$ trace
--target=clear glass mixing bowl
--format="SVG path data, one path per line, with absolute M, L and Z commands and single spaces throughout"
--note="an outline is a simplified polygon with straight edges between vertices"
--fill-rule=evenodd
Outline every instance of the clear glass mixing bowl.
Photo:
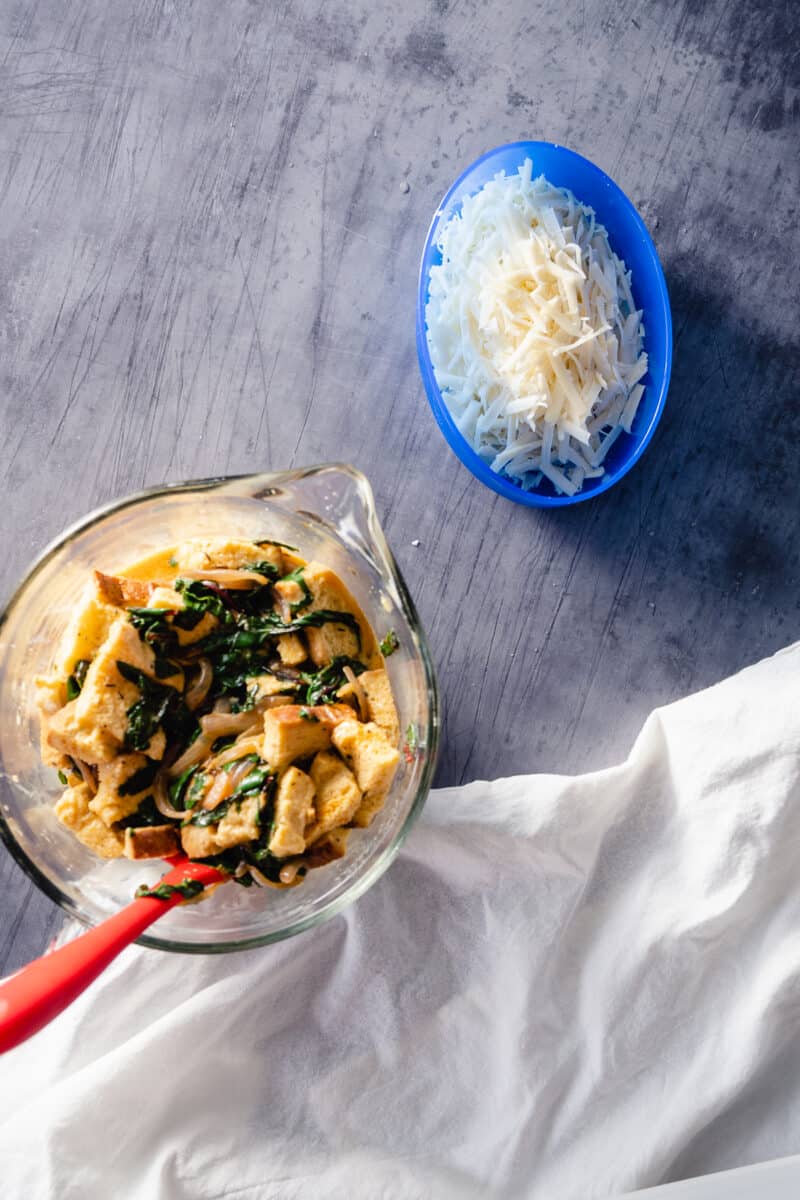
M 395 783 L 384 807 L 368 830 L 353 830 L 345 857 L 308 875 L 301 886 L 287 890 L 244 888 L 228 883 L 202 903 L 171 910 L 140 943 L 174 951 L 216 953 L 252 947 L 285 938 L 330 918 L 372 885 L 393 860 L 424 802 L 433 776 L 438 740 L 438 706 L 436 680 L 427 644 L 413 604 L 381 531 L 368 481 L 349 465 L 325 465 L 292 472 L 204 480 L 151 489 L 100 509 L 69 529 L 40 556 L 10 601 L 0 623 L 0 835 L 19 864 L 44 892 L 68 913 L 88 925 L 98 923 L 131 900 L 137 884 L 153 881 L 163 870 L 162 863 L 96 859 L 55 817 L 51 808 L 60 790 L 55 771 L 40 762 L 33 678 L 49 668 L 57 640 L 92 568 L 112 571 L 146 552 L 193 537 L 271 538 L 297 546 L 305 557 L 319 559 L 341 575 L 380 638 L 393 627 L 401 648 L 386 661 L 403 731 L 410 735 Z

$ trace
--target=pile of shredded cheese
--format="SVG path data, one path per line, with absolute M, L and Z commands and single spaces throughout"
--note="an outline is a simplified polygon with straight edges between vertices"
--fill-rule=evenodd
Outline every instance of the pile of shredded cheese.
M 634 307 L 628 271 L 609 245 L 606 229 L 569 191 L 551 186 L 543 176 L 532 181 L 532 161 L 527 158 L 514 177 L 501 173 L 463 203 L 462 209 L 444 225 L 438 242 L 443 262 L 431 269 L 426 317 L 428 344 L 437 383 L 460 431 L 491 468 L 531 491 L 546 477 L 559 493 L 574 494 L 588 478 L 603 476 L 603 461 L 619 435 L 630 430 L 644 389 L 640 381 L 648 370 L 641 313 Z

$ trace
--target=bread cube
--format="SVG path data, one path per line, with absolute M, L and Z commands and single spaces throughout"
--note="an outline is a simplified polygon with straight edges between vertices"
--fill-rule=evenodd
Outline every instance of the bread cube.
M 304 856 L 303 861 L 311 869 L 318 868 L 343 857 L 346 852 L 346 842 L 350 830 L 343 828 L 338 828 L 322 836 Z
M 396 747 L 392 746 L 381 729 L 374 723 L 362 724 L 355 720 L 348 720 L 337 725 L 332 734 L 332 742 L 347 762 L 351 764 L 359 786 L 366 795 L 372 797 L 377 795 L 384 797 L 389 791 L 401 757 Z
M 307 630 L 310 655 L 316 666 L 324 666 L 337 656 L 357 657 L 358 652 L 358 644 L 354 632 L 343 625 L 328 622 L 318 628 L 310 627 Z
M 309 562 L 303 572 L 303 577 L 311 593 L 311 600 L 308 611 L 315 611 L 323 609 L 346 612 L 354 616 L 358 622 L 360 637 L 348 626 L 329 622 L 319 628 L 307 627 L 306 634 L 311 658 L 317 666 L 324 666 L 337 656 L 356 658 L 368 665 L 379 666 L 381 661 L 374 636 L 358 605 L 337 576 L 325 566 L 316 562 Z
M 158 826 L 145 826 L 134 828 L 125 828 L 124 833 L 124 855 L 132 860 L 155 858 L 165 858 L 178 853 L 181 848 L 178 830 L 174 825 L 165 824 Z
M 183 849 L 189 858 L 204 858 L 234 846 L 246 843 L 257 838 L 260 834 L 259 817 L 261 798 L 259 794 L 248 795 L 240 804 L 233 803 L 224 817 L 217 824 L 204 827 L 189 824 L 181 827 L 180 836 Z
M 67 702 L 66 685 L 65 680 L 54 675 L 36 677 L 35 682 L 37 707 L 42 716 L 52 716 Z
M 40 753 L 44 764 L 59 769 L 69 769 L 70 761 L 62 751 L 51 746 L 48 739 L 50 718 L 58 712 L 66 703 L 66 685 L 65 680 L 52 676 L 40 676 L 35 679 L 36 693 L 36 703 L 40 716 Z
M 306 599 L 305 592 L 296 580 L 283 579 L 277 581 L 274 585 L 274 591 L 282 600 L 291 605 L 298 605 Z
M 174 552 L 178 575 L 182 569 L 202 570 L 207 569 L 237 569 L 244 568 L 255 562 L 270 562 L 280 574 L 285 573 L 281 548 L 268 544 L 260 546 L 246 540 L 203 539 L 193 539 L 177 547 Z
M 264 715 L 264 739 L 262 756 L 274 770 L 279 771 L 297 759 L 308 757 L 329 747 L 331 743 L 331 731 L 338 722 L 352 717 L 352 711 L 347 705 L 328 705 L 307 707 L 294 704 L 268 710 Z
M 290 680 L 283 680 L 272 674 L 266 673 L 261 675 L 249 677 L 247 681 L 247 694 L 256 703 L 267 698 L 279 697 L 283 695 L 287 696 L 287 703 L 289 702 L 288 697 L 295 691 L 295 683 Z
M 277 639 L 277 647 L 279 656 L 282 662 L 287 665 L 297 666 L 305 662 L 310 655 L 301 635 L 297 633 L 281 634 Z
M 93 764 L 110 761 L 120 750 L 125 740 L 128 726 L 127 710 L 140 698 L 139 689 L 119 673 L 116 663 L 122 661 L 152 676 L 154 668 L 154 655 L 150 647 L 142 642 L 134 628 L 125 617 L 118 616 L 111 628 L 105 641 L 89 666 L 81 693 L 50 719 L 47 736 L 49 745 L 55 749 Z M 159 730 L 145 752 L 152 758 L 162 758 L 165 747 L 164 733 Z
M 352 773 L 338 755 L 329 751 L 322 751 L 315 756 L 309 772 L 315 788 L 315 820 L 305 833 L 307 844 L 312 844 L 325 834 L 350 821 L 361 804 L 361 791 Z
M 382 731 L 391 745 L 396 747 L 399 743 L 400 737 L 399 721 L 387 671 L 382 668 L 364 672 L 357 678 L 366 696 L 369 712 L 369 720 Z
M 217 826 L 216 837 L 219 848 L 225 849 L 257 839 L 260 833 L 259 814 L 262 798 L 260 794 L 256 793 L 247 796 L 240 804 L 233 803 L 224 817 Z
M 84 597 L 70 619 L 58 645 L 54 667 L 54 675 L 65 680 L 74 670 L 78 662 L 92 659 L 106 638 L 112 625 L 120 618 L 119 610 L 99 597 L 91 584 L 85 592 Z
M 97 768 L 98 782 L 97 792 L 88 807 L 108 826 L 120 821 L 136 812 L 144 798 L 151 793 L 156 764 L 142 753 L 119 754 L 108 763 L 100 763 Z M 132 794 L 120 794 L 120 789 L 126 792 L 132 778 L 136 791 Z M 139 787 L 136 776 L 144 782 Z
M 148 605 L 153 587 L 150 583 L 121 576 L 110 576 L 95 570 L 93 574 L 95 588 L 98 598 L 105 603 L 118 607 L 144 607 Z
M 274 828 L 269 844 L 269 851 L 278 858 L 302 853 L 305 847 L 304 832 L 307 824 L 314 819 L 314 806 L 315 787 L 312 779 L 298 768 L 291 766 L 280 776 L 277 789 L 274 813 Z
M 352 824 L 360 828 L 365 828 L 369 826 L 377 813 L 382 809 L 386 798 L 386 793 L 377 793 L 364 796 L 361 804 L 353 817 Z
M 216 837 L 216 826 L 202 827 L 190 824 L 180 827 L 180 839 L 184 851 L 189 858 L 200 859 L 219 853 L 221 848 Z
M 55 814 L 61 823 L 71 830 L 82 843 L 99 856 L 105 858 L 113 858 L 121 856 L 123 851 L 123 838 L 120 832 L 108 828 L 90 808 L 91 792 L 87 784 L 82 783 L 66 789 L 54 807 Z

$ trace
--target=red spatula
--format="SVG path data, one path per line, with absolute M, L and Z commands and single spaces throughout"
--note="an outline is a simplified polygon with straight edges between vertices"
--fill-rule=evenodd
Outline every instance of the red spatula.
M 0 984 L 0 1053 L 11 1049 L 35 1034 L 76 999 L 119 953 L 161 916 L 184 901 L 186 897 L 178 892 L 166 899 L 147 896 L 137 899 L 116 914 L 57 950 L 34 961 Z M 191 861 L 182 855 L 167 859 L 173 868 L 159 881 L 159 885 L 175 886 L 194 880 L 206 886 L 225 881 L 229 876 L 204 863 Z

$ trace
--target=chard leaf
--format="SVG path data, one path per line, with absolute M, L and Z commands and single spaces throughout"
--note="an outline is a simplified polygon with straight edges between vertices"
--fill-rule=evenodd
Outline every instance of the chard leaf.
M 307 606 L 312 601 L 312 593 L 305 580 L 304 575 L 305 568 L 301 566 L 296 569 L 287 575 L 283 577 L 282 582 L 292 582 L 298 585 L 302 593 L 302 597 L 299 601 L 289 602 L 289 608 L 292 614 Z
M 182 596 L 185 611 L 193 611 L 198 614 L 198 621 L 206 611 L 225 621 L 229 616 L 229 611 L 222 600 L 216 587 L 211 587 L 209 583 L 198 580 L 192 580 L 178 577 L 174 582 L 174 588 Z
M 117 827 L 123 829 L 130 827 L 135 828 L 146 826 L 155 826 L 165 824 L 167 819 L 159 811 L 156 806 L 152 795 L 148 795 L 142 800 L 134 813 L 116 823 Z
M 315 672 L 302 674 L 302 681 L 306 686 L 305 704 L 311 707 L 322 704 L 335 702 L 337 690 L 347 681 L 343 670 L 343 666 L 349 666 L 356 676 L 363 673 L 366 668 L 360 661 L 346 656 L 337 656 L 326 666 Z
M 385 659 L 399 649 L 400 644 L 396 632 L 391 628 L 379 644 L 380 651 Z
M 200 880 L 190 879 L 176 885 L 164 884 L 163 883 L 151 888 L 146 885 L 140 885 L 136 890 L 135 894 L 136 898 L 150 897 L 165 901 L 172 899 L 175 895 L 179 895 L 186 899 L 190 899 L 205 891 L 205 886 Z
M 116 789 L 119 796 L 131 796 L 143 791 L 151 785 L 158 770 L 158 762 L 150 761 L 134 772 Z
M 88 659 L 83 659 L 76 662 L 73 672 L 68 678 L 66 684 L 66 693 L 68 702 L 74 700 L 80 693 L 82 689 L 90 663 Z
M 119 673 L 139 690 L 141 696 L 127 709 L 128 727 L 126 738 L 126 748 L 141 751 L 146 749 L 159 727 L 163 726 L 168 741 L 184 745 L 197 725 L 196 719 L 186 707 L 179 692 L 174 688 L 166 686 L 153 680 L 142 671 L 123 661 L 117 659 L 116 666 Z

